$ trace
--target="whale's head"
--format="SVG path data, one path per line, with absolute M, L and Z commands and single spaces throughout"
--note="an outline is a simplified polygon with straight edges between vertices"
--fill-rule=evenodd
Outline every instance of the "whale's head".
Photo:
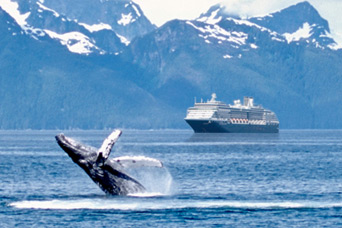
M 90 167 L 88 166 L 92 166 L 93 163 L 95 163 L 98 156 L 97 151 L 96 149 L 89 146 L 83 144 L 71 138 L 67 137 L 62 134 L 60 134 L 55 137 L 59 145 L 72 159 L 72 160 L 83 168 Z

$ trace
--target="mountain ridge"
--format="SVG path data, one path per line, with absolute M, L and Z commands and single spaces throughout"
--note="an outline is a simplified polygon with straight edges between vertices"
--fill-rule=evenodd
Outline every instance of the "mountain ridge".
M 340 88 L 342 81 L 342 68 L 339 63 L 342 56 L 342 51 L 329 35 L 329 25 L 308 2 L 301 3 L 263 17 L 243 18 L 226 14 L 220 5 L 214 6 L 194 20 L 173 20 L 158 28 L 147 22 L 140 8 L 129 1 L 122 0 L 115 4 L 111 0 L 104 4 L 113 4 L 117 17 L 111 23 L 116 23 L 121 29 L 126 27 L 119 23 L 120 19 L 126 18 L 127 26 L 132 25 L 136 26 L 127 30 L 127 37 L 121 37 L 113 25 L 94 16 L 95 20 L 80 20 L 77 16 L 83 17 L 92 7 L 103 13 L 103 1 L 94 1 L 80 8 L 80 12 L 66 9 L 66 1 L 58 0 L 59 4 L 47 0 L 43 1 L 19 1 L 22 24 L 18 23 L 0 8 L 0 29 L 3 35 L 0 40 L 0 62 L 1 98 L 0 129 L 27 128 L 42 129 L 69 128 L 100 129 L 114 127 L 137 128 L 187 128 L 184 119 L 187 108 L 193 105 L 193 98 L 210 97 L 211 92 L 216 92 L 219 99 L 227 103 L 243 96 L 254 96 L 257 103 L 276 112 L 281 122 L 281 128 L 342 128 L 342 122 L 335 121 L 342 113 L 334 107 L 341 95 Z M 310 20 L 286 21 L 291 24 L 282 30 L 277 29 L 286 23 L 280 18 L 293 17 L 304 10 L 315 19 Z M 139 14 L 142 21 L 131 21 Z M 141 30 L 137 30 L 134 36 L 131 32 L 140 26 Z M 63 12 L 55 9 L 54 4 L 58 5 Z M 83 2 L 76 1 L 73 6 Z M 23 111 L 18 113 L 18 106 Z

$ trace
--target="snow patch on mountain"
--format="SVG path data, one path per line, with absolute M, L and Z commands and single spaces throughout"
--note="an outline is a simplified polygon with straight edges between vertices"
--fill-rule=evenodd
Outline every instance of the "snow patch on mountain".
M 330 44 L 327 45 L 327 47 L 333 50 L 337 50 L 342 49 L 342 42 L 339 42 L 339 38 L 338 34 L 334 34 L 334 35 L 325 30 L 325 34 L 321 34 L 320 37 L 324 37 L 332 39 L 334 42 Z
M 78 24 L 82 26 L 92 33 L 95 32 L 97 32 L 103 30 L 109 30 L 113 31 L 113 28 L 108 24 L 103 23 L 90 25 L 84 23 L 80 23 Z M 130 44 L 130 41 L 125 37 L 116 33 L 115 33 L 119 38 L 121 42 L 127 46 Z
M 116 34 L 119 38 L 121 42 L 122 43 L 126 45 L 127 47 L 130 43 L 130 41 L 125 37 L 121 35 L 117 34 Z
M 94 45 L 89 38 L 83 34 L 79 32 L 71 32 L 63 34 L 59 34 L 55 32 L 48 30 L 44 30 L 51 38 L 60 40 L 60 43 L 68 48 L 70 52 L 81 54 L 88 54 L 92 53 L 94 49 L 99 51 L 99 48 Z
M 47 7 L 42 4 L 44 2 L 40 3 L 42 2 L 37 2 L 37 4 L 42 10 L 49 11 L 53 13 L 55 17 L 59 17 L 61 15 L 58 13 L 54 10 Z M 42 11 L 37 10 L 40 12 Z
M 30 16 L 30 12 L 24 13 L 26 14 L 21 14 L 21 12 L 19 10 L 19 5 L 17 2 L 13 2 L 10 0 L 1 0 L 0 3 L 0 7 L 12 17 L 17 23 L 20 26 L 24 29 L 26 28 L 27 24 L 26 19 Z
M 190 25 L 201 32 L 202 34 L 198 35 L 201 37 L 207 42 L 208 38 L 212 38 L 216 39 L 220 41 L 226 41 L 235 43 L 239 45 L 243 45 L 246 44 L 246 41 L 249 35 L 242 32 L 237 32 L 235 31 L 231 32 L 227 31 L 219 26 L 217 25 L 211 25 L 207 24 L 203 27 L 201 27 L 197 26 L 190 21 L 187 21 L 187 24 Z
M 133 4 L 131 4 L 136 13 L 138 17 L 141 17 L 141 14 L 137 7 Z
M 228 59 L 234 58 L 233 57 L 233 56 L 226 54 L 228 55 L 224 55 L 223 58 Z
M 228 21 L 233 21 L 235 24 L 240 25 L 245 25 L 251 27 L 255 27 L 261 30 L 262 31 L 267 31 L 271 33 L 272 33 L 272 31 L 266 28 L 249 21 L 246 19 L 239 19 L 231 18 L 227 18 Z
M 297 30 L 296 32 L 289 34 L 291 33 L 284 33 L 283 35 L 286 39 L 288 43 L 295 42 L 293 41 L 298 41 L 302 39 L 306 39 L 310 37 L 312 34 L 312 27 L 308 22 L 304 23 L 302 27 Z
M 259 21 L 263 21 L 268 18 L 273 18 L 274 16 L 275 15 L 272 15 L 277 12 L 272 12 L 274 13 L 272 14 L 265 14 L 255 15 L 252 17 Z
M 95 32 L 103 30 L 113 30 L 111 26 L 108 24 L 103 23 L 90 25 L 84 23 L 80 23 L 78 24 L 82 26 L 92 33 Z
M 32 38 L 38 40 L 38 36 L 39 37 L 45 36 L 45 32 L 39 28 L 35 28 L 29 25 L 27 22 L 28 17 L 32 14 L 29 12 L 22 14 L 19 10 L 19 6 L 17 2 L 13 2 L 9 0 L 1 0 L 0 3 L 0 8 L 1 8 L 11 16 L 22 29 L 26 34 L 30 34 Z M 13 35 L 17 35 L 15 32 Z
M 132 2 L 128 2 L 130 3 L 125 4 L 125 8 L 131 7 L 132 8 L 128 10 L 132 11 L 127 14 L 122 13 L 121 16 L 120 20 L 117 21 L 118 24 L 124 26 L 126 26 L 134 22 L 142 16 L 142 14 L 140 10 L 139 11 L 138 6 L 131 1 Z
M 208 17 L 204 16 L 200 18 L 196 19 L 198 20 L 196 21 L 203 22 L 210 24 L 215 24 L 222 20 L 222 16 L 217 17 L 218 12 L 221 10 L 220 8 L 216 10 L 210 13 L 212 14 Z
M 333 44 L 328 45 L 329 48 L 333 50 L 337 50 L 342 49 L 342 44 L 335 43 Z
M 253 49 L 257 49 L 258 47 L 258 46 L 254 44 L 250 44 L 250 47 Z
M 135 20 L 134 18 L 133 20 L 132 13 L 128 13 L 130 14 L 121 14 L 121 18 L 117 23 L 120 25 L 125 26 L 134 22 Z
M 252 22 L 247 19 L 243 19 L 227 18 L 227 20 L 232 21 L 236 24 L 239 25 L 243 25 L 251 27 L 254 27 L 258 29 L 263 32 L 266 32 L 270 34 L 272 40 L 279 42 L 286 42 L 286 38 L 282 35 L 276 32 L 271 30 L 271 29 L 264 27 Z M 271 17 L 273 15 L 267 15 L 267 17 Z
M 326 37 L 333 39 L 334 41 L 335 39 L 335 43 L 329 44 L 328 47 L 333 50 L 337 50 L 342 49 L 342 38 L 340 43 L 339 41 L 339 34 L 333 34 L 335 35 L 328 33 L 327 32 Z
M 272 36 L 282 41 L 280 38 L 281 37 L 278 33 L 267 28 L 263 27 L 259 25 L 249 21 L 246 19 L 239 19 L 231 18 L 227 18 L 227 20 L 233 21 L 235 24 L 240 25 L 245 25 L 250 27 L 254 27 L 260 30 L 260 31 L 267 32 Z

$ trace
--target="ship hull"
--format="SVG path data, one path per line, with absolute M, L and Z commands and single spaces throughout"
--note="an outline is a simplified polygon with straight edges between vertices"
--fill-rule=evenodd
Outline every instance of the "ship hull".
M 279 124 L 269 125 L 256 125 L 247 123 L 245 124 L 236 124 L 228 123 L 225 121 L 219 121 L 197 120 L 192 120 L 186 119 L 185 121 L 191 126 L 195 133 L 278 133 L 279 131 Z

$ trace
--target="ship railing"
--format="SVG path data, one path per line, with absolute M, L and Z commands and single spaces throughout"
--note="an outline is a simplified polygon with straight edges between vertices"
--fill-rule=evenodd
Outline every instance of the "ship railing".
M 249 120 L 247 119 L 234 118 L 230 118 L 232 119 L 229 119 L 229 122 L 233 124 L 248 124 L 249 122 Z
M 250 122 L 249 120 L 250 124 L 257 125 L 266 125 L 266 120 L 250 120 Z

